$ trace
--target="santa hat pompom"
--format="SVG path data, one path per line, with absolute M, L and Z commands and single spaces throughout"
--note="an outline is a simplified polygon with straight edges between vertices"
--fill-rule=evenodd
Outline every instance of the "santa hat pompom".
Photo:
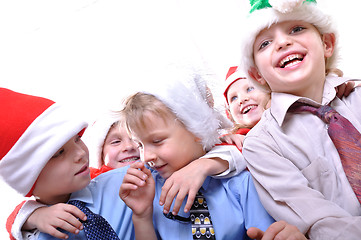
M 270 5 L 276 10 L 282 13 L 285 13 L 290 12 L 297 7 L 301 6 L 304 0 L 269 0 Z

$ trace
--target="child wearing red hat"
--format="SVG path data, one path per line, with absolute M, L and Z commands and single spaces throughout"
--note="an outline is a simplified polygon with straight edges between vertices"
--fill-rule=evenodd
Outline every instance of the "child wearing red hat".
M 271 99 L 271 94 L 259 87 L 252 81 L 249 80 L 239 67 L 233 66 L 229 68 L 224 85 L 224 93 L 223 93 L 225 100 L 226 114 L 233 123 L 234 125 L 229 134 L 222 137 L 224 141 L 231 143 L 233 142 L 240 148 L 242 148 L 244 137 L 260 120 L 264 111 L 270 107 Z M 338 97 L 348 96 L 354 88 L 361 84 L 357 81 L 349 81 L 337 88 Z
M 42 215 L 30 215 L 34 210 L 45 205 L 40 204 L 36 201 L 28 201 L 25 205 L 21 205 L 17 210 L 21 210 L 21 215 L 20 219 L 17 218 L 14 226 L 12 227 L 13 221 L 8 221 L 7 229 L 15 229 L 15 235 L 16 239 L 22 239 L 21 232 L 19 236 L 19 230 L 22 226 L 26 229 L 37 227 L 38 229 L 39 225 L 29 225 L 28 216 L 32 217 L 32 220 L 36 216 L 44 223 L 46 218 L 40 217 L 38 216 L 46 216 L 44 212 L 47 211 L 48 214 L 53 214 L 54 212 L 51 207 L 47 208 L 42 208 L 35 211 L 38 213 L 42 210 Z M 71 189 L 75 191 L 81 189 L 78 193 L 75 193 L 75 197 L 77 194 L 87 192 L 90 188 L 93 193 L 93 198 L 100 197 L 103 194 L 97 194 L 98 192 L 102 193 L 107 192 L 107 196 L 110 193 L 117 193 L 119 189 L 119 185 L 115 184 L 105 184 L 108 180 L 101 181 L 104 179 L 110 179 L 109 175 L 101 178 L 97 178 L 97 181 L 90 184 L 90 186 L 82 186 L 82 187 Z M 34 96 L 26 95 L 13 92 L 9 90 L 5 90 L 1 91 L 2 102 L 17 102 L 20 106 L 13 104 L 11 106 L 1 105 L 5 109 L 1 112 L 4 113 L 6 107 L 10 108 L 18 107 L 23 110 L 21 113 L 31 115 L 27 112 L 32 112 L 28 109 L 34 109 L 33 106 L 26 108 L 22 109 L 23 103 L 30 104 L 32 99 L 43 99 L 43 98 L 38 98 Z M 27 140 L 25 143 L 23 142 L 17 143 L 17 145 L 22 144 L 30 145 L 30 140 L 38 135 L 42 135 L 43 132 L 47 137 L 46 139 L 48 142 L 52 140 L 52 133 L 54 132 L 47 131 L 47 125 L 44 125 L 39 119 L 43 119 L 43 121 L 51 123 L 53 118 L 47 119 L 48 114 L 44 111 L 44 113 L 39 112 L 39 116 L 35 116 L 34 124 L 31 124 L 36 127 L 29 128 L 29 133 L 25 135 Z M 53 205 L 58 202 L 65 202 L 72 192 L 68 192 L 68 197 L 62 199 L 58 201 L 49 201 L 45 198 L 39 196 L 38 201 L 46 204 L 50 204 L 54 206 L 60 206 L 58 210 L 62 211 L 55 213 L 60 216 L 64 216 L 64 214 L 67 214 L 67 218 L 71 217 L 72 219 L 76 219 L 73 217 L 78 217 L 83 220 L 85 216 L 76 208 L 67 204 Z M 130 210 L 125 210 L 122 218 L 121 215 L 115 215 L 114 219 L 115 218 L 121 217 L 122 221 L 110 222 L 111 225 L 117 227 L 114 227 L 119 235 L 125 238 L 131 238 L 132 234 L 131 222 L 129 221 L 131 214 Z M 111 199 L 115 199 L 110 204 L 106 204 L 110 210 L 108 211 L 103 211 L 107 207 L 102 207 L 101 211 L 94 206 L 94 212 L 98 212 L 103 215 L 107 216 L 112 215 L 108 212 L 114 213 L 113 207 L 120 206 L 116 209 L 120 209 L 120 213 L 125 206 L 119 198 L 113 197 L 108 198 Z M 47 157 L 50 155 L 44 155 L 43 161 L 46 166 L 40 166 L 40 171 L 42 167 L 47 170 L 43 172 L 52 172 L 52 169 L 61 169 L 56 167 L 47 167 L 46 162 L 46 158 L 50 162 L 53 158 L 57 158 L 63 154 L 65 149 L 65 144 L 62 148 L 61 145 L 58 150 L 58 145 L 56 145 L 51 148 L 49 147 L 45 150 L 53 149 L 53 151 L 59 150 L 59 152 L 56 152 L 53 156 Z M 6 155 L 2 160 L 1 164 L 1 174 L 7 182 L 11 183 L 10 176 L 7 176 L 6 173 L 11 165 L 8 159 L 15 159 L 14 162 L 19 160 L 16 154 L 11 158 L 12 154 L 3 154 Z M 51 176 L 56 176 L 43 173 L 48 178 L 44 178 L 39 176 L 36 185 L 41 187 L 37 187 L 36 193 L 41 190 L 45 193 L 53 193 L 52 190 L 60 187 L 48 187 L 41 183 L 45 182 L 47 183 L 54 182 L 54 179 L 51 179 Z M 57 140 L 61 136 L 67 133 L 66 126 L 72 126 L 71 117 L 76 117 L 70 114 L 68 115 L 62 114 L 64 115 L 58 115 L 56 119 L 56 123 L 62 123 L 61 118 L 69 125 L 65 125 L 64 128 L 57 127 L 56 130 L 61 132 L 53 137 L 58 137 Z M 43 228 L 42 230 L 52 234 L 53 235 L 60 238 L 68 237 L 65 234 L 58 231 L 53 226 L 61 226 L 60 222 L 56 223 L 46 222 L 45 224 L 50 225 L 50 230 L 48 225 L 47 230 Z M 72 222 L 75 220 L 67 220 L 62 222 L 68 221 L 68 227 L 61 227 L 71 233 L 79 233 L 80 230 L 82 230 L 82 225 L 78 222 Z M 112 130 L 118 130 L 117 121 L 116 124 L 108 124 L 112 126 L 109 131 L 105 134 L 103 134 L 107 136 L 105 140 L 98 141 L 106 144 L 107 140 L 106 141 L 107 137 L 112 137 Z M 19 115 L 18 111 L 11 116 L 11 117 L 9 122 L 19 122 L 23 121 L 26 122 L 26 118 L 16 119 Z M 226 157 L 227 160 L 232 159 L 237 155 L 237 150 L 232 152 L 223 152 L 223 157 Z M 89 167 L 84 167 L 84 170 L 82 167 L 82 174 L 87 176 L 88 180 L 87 183 L 89 183 L 90 179 L 88 171 L 89 171 Z M 36 151 L 38 146 L 41 148 L 43 138 L 41 138 L 37 144 L 32 146 L 33 147 L 32 151 Z M 3 129 L 2 136 L 13 135 L 8 131 L 12 128 Z M 170 194 L 163 194 L 164 199 L 173 198 L 175 197 Z M 171 183 L 172 184 L 168 184 L 168 189 L 173 191 L 175 185 Z M 18 153 L 25 158 L 21 159 L 27 163 L 26 154 Z M 42 105 L 37 102 L 42 103 L 42 101 L 37 101 L 34 105 L 38 107 Z M 222 164 L 225 168 L 217 172 L 221 172 L 227 169 L 227 164 Z M 51 105 L 53 102 L 44 98 L 44 102 L 50 102 L 47 104 Z M 94 187 L 98 185 L 105 181 L 104 186 L 100 187 Z M 203 160 L 200 162 L 204 169 L 206 169 Z M 63 177 L 59 177 L 59 179 L 66 180 L 67 179 L 64 175 Z M 55 128 L 57 124 L 51 124 L 51 128 Z M 9 152 L 13 152 L 9 146 L 3 149 L 10 149 Z M 57 186 L 62 183 L 56 179 Z M 2 121 L 5 121 L 6 117 L 5 114 L 2 118 Z M 122 178 L 122 174 L 118 174 L 117 178 Z M 65 116 L 69 116 L 69 119 L 64 120 Z M 26 177 L 22 176 L 22 180 L 28 179 Z M 15 127 L 13 129 L 18 130 L 21 128 Z M 230 174 L 236 174 L 230 171 L 227 172 Z M 105 201 L 101 199 L 96 201 L 101 202 Z M 57 141 L 57 144 L 61 144 L 61 141 Z M 116 191 L 109 190 L 110 186 L 112 190 L 116 189 Z M 35 160 L 34 165 L 38 164 Z M 4 94 L 8 92 L 13 94 Z M 208 156 L 204 156 L 202 159 L 206 158 Z M 179 182 L 179 173 L 178 175 L 178 184 Z M 121 181 L 114 181 L 116 182 L 121 183 Z M 98 190 L 100 189 L 104 189 L 104 191 Z M 1 125 L 8 127 L 8 125 Z M 104 154 L 104 147 L 102 152 Z M 88 152 L 86 158 L 88 159 Z M 171 206 L 164 206 L 168 208 Z M 23 97 L 24 100 L 20 101 Z M 37 175 L 33 178 L 36 179 Z M 16 186 L 13 187 L 17 190 Z M 31 192 L 27 195 L 30 196 Z M 104 139 L 102 137 L 98 139 Z M 22 148 L 25 150 L 28 148 Z M 219 151 L 218 154 L 222 154 Z M 36 158 L 30 158 L 32 160 Z M 65 172 L 71 172 L 70 170 Z M 115 174 L 109 174 L 114 176 Z M 167 199 L 166 202 L 170 202 Z M 54 215 L 52 219 L 55 219 Z M 33 220 L 29 222 L 33 223 L 33 221 Z M 85 149 L 87 147 L 84 145 Z M 183 175 L 180 173 L 181 177 Z M 177 191 L 181 189 L 176 189 Z M 31 120 L 28 121 L 31 123 Z M 22 224 L 25 222 L 25 225 Z M 40 123 L 40 125 L 36 124 Z M 209 156 L 210 158 L 213 156 Z M 22 186 L 22 184 L 18 186 Z M 168 203 L 164 204 L 167 205 Z
M 87 186 L 90 181 L 89 171 L 88 150 L 80 138 L 88 124 L 68 109 L 48 99 L 19 93 L 0 87 L 0 134 L 1 138 L 0 145 L 0 175 L 5 182 L 21 194 L 28 197 L 33 195 L 41 202 L 51 204 L 66 201 L 71 193 Z M 84 219 L 85 215 L 80 210 L 73 206 L 69 206 L 67 210 L 77 217 Z M 33 202 L 28 207 L 33 210 L 44 205 Z M 75 224 L 79 229 L 81 224 L 79 222 Z M 69 153 L 64 157 L 63 151 Z

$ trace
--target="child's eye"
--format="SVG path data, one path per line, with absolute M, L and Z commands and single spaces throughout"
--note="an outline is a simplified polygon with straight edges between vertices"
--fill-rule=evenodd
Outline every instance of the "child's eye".
M 291 33 L 295 33 L 300 32 L 305 29 L 305 28 L 301 26 L 298 26 L 294 27 L 291 31 Z
M 64 149 L 60 149 L 59 151 L 52 156 L 52 158 L 56 158 L 60 156 L 64 153 Z
M 236 96 L 234 96 L 230 98 L 230 102 L 232 102 L 236 101 L 238 97 Z
M 81 140 L 81 136 L 77 135 L 75 137 L 75 142 L 79 142 Z
M 254 87 L 248 87 L 247 90 L 247 92 L 250 92 L 254 90 Z
M 158 144 L 162 142 L 164 140 L 162 139 L 154 139 L 153 142 L 154 144 Z
M 111 141 L 112 146 L 113 145 L 118 144 L 122 141 L 120 140 L 115 140 Z
M 263 41 L 260 45 L 259 50 L 260 50 L 266 47 L 270 44 L 271 44 L 271 41 L 267 40 L 265 41 Z

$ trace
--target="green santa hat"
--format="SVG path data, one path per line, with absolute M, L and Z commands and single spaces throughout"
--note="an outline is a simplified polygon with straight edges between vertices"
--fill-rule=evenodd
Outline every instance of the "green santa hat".
M 337 32 L 333 22 L 330 16 L 320 9 L 315 0 L 250 0 L 251 7 L 250 12 L 245 21 L 246 21 L 242 30 L 241 51 L 241 56 L 240 69 L 243 69 L 247 73 L 251 66 L 255 66 L 253 55 L 253 45 L 257 36 L 263 29 L 271 27 L 273 24 L 286 21 L 299 20 L 313 24 L 318 29 L 321 34 L 326 33 L 334 33 L 337 40 Z M 337 43 L 332 57 L 328 59 L 326 69 L 335 68 L 338 57 L 337 52 Z

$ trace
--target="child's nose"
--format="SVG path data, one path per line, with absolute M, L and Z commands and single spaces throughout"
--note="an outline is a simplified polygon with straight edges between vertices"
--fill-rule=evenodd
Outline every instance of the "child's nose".
M 279 33 L 276 39 L 276 48 L 278 51 L 286 48 L 291 45 L 292 45 L 292 40 L 288 35 L 283 33 Z
M 123 151 L 128 151 L 137 150 L 137 144 L 131 139 L 126 139 L 125 141 L 124 139 L 124 144 Z
M 86 146 L 85 147 L 85 143 L 84 145 L 78 145 L 76 150 L 75 161 L 79 162 L 88 156 L 88 150 Z
M 249 97 L 248 96 L 244 96 L 246 97 L 240 98 L 240 105 L 245 103 L 245 102 L 249 101 Z
M 143 149 L 141 151 L 141 160 L 149 165 L 155 164 L 153 163 L 155 162 L 157 158 L 155 153 L 154 153 L 149 149 L 147 149 L 143 147 Z

